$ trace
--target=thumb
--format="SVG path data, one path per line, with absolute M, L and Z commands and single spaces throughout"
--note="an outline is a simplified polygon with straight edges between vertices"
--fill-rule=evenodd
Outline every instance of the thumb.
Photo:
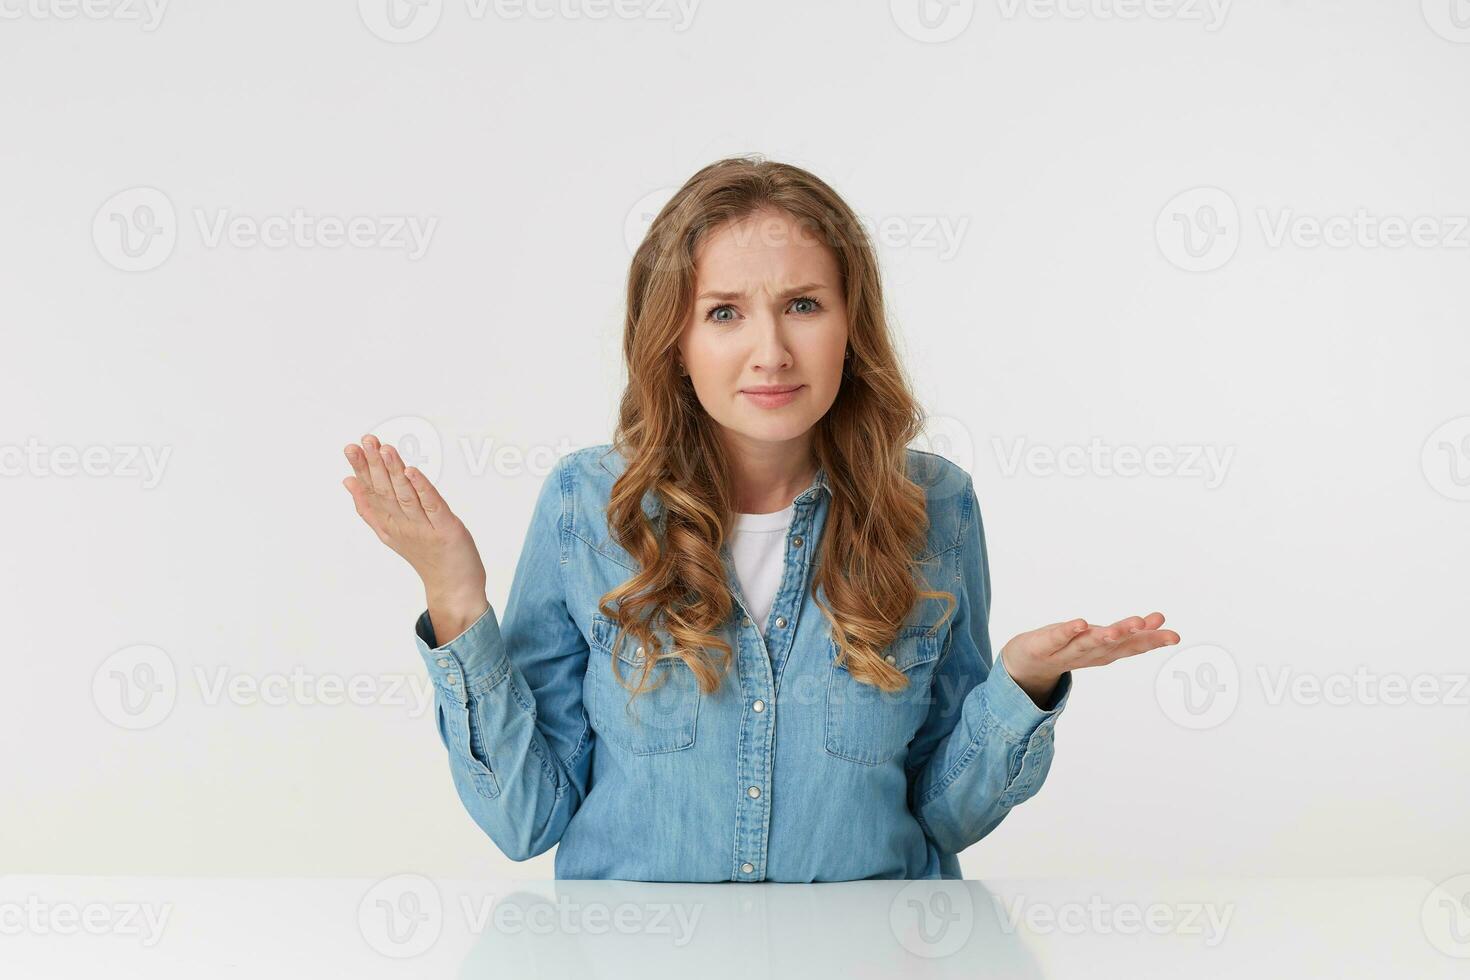
M 1011 641 L 1011 645 L 1017 654 L 1027 657 L 1046 657 L 1060 650 L 1075 637 L 1087 629 L 1088 625 L 1086 619 L 1073 619 L 1044 626 L 1032 631 L 1020 634 Z

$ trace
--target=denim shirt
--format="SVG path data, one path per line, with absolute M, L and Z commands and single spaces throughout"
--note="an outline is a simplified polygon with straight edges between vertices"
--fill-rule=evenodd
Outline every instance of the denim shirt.
M 541 485 L 502 617 L 490 608 L 458 638 L 439 646 L 426 609 L 416 621 L 416 644 L 434 682 L 439 732 L 458 796 L 474 822 L 513 860 L 525 860 L 556 846 L 555 878 L 708 882 L 963 878 L 956 855 L 993 830 L 1012 808 L 1037 792 L 1051 766 L 1054 723 L 1070 694 L 1071 674 L 1062 675 L 1048 709 L 1039 708 L 992 657 L 988 633 L 990 582 L 981 515 L 970 475 L 939 455 L 907 449 L 908 476 L 925 489 L 930 526 L 920 568 L 928 588 L 952 592 L 958 606 L 942 627 L 945 600 L 920 598 L 884 655 L 910 682 L 903 691 L 887 693 L 851 678 L 809 587 L 832 492 L 823 469 L 798 497 L 786 540 L 784 573 L 766 623 L 751 621 L 727 544 L 720 553 L 735 612 L 719 630 L 733 649 L 733 663 L 715 694 L 701 694 L 692 671 L 679 659 L 659 660 L 649 681 L 661 686 L 630 700 L 613 673 L 612 651 L 618 650 L 620 676 L 631 685 L 642 671 L 643 650 L 597 610 L 599 598 L 635 574 L 636 561 L 610 534 L 605 515 L 612 485 L 627 463 L 609 443 L 563 455 Z M 658 529 L 660 505 L 650 491 L 642 505 Z M 671 634 L 655 627 L 661 646 L 673 649 Z

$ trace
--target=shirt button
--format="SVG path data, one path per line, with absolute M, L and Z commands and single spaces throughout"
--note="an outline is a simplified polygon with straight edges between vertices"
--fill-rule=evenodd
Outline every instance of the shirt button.
M 890 654 L 885 656 L 885 660 L 890 664 L 896 663 L 896 659 L 894 655 Z
M 753 865 L 750 862 L 746 862 L 741 865 L 741 869 L 743 873 L 751 873 L 754 869 Z
M 747 616 L 742 619 L 742 626 L 749 628 L 752 624 L 751 619 Z
M 787 620 L 783 617 L 778 617 L 775 621 L 775 625 L 779 628 L 785 628 L 787 624 Z
M 447 682 L 450 686 L 454 686 L 458 684 L 458 680 L 456 676 L 451 675 L 447 678 Z
M 750 786 L 747 791 L 748 795 L 753 799 L 760 797 L 760 790 L 758 786 Z
M 803 542 L 803 538 L 800 536 L 795 536 L 792 540 L 793 547 L 798 548 L 802 547 Z
M 757 712 L 762 712 L 764 709 L 764 704 L 763 700 L 757 699 L 752 706 L 753 710 Z
M 437 665 L 441 667 L 450 667 L 450 661 L 445 658 L 439 658 L 437 661 Z

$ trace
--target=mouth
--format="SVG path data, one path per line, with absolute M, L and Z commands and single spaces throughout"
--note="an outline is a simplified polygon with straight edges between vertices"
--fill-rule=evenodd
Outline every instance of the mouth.
M 761 386 L 743 389 L 740 393 L 759 406 L 767 408 L 781 407 L 793 401 L 797 395 L 806 386 L 802 385 L 783 385 L 781 386 Z

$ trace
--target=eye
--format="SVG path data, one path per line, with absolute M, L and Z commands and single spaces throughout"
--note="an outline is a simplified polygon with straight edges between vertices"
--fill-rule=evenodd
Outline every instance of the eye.
M 728 311 L 733 314 L 735 308 L 727 303 L 709 308 L 705 315 L 705 320 L 722 323 L 731 322 L 731 317 L 717 316 L 722 311 Z M 813 297 L 803 296 L 795 298 L 791 302 L 792 307 L 798 304 L 810 304 L 811 309 L 804 309 L 794 311 L 804 315 L 811 315 L 823 309 L 821 303 Z

